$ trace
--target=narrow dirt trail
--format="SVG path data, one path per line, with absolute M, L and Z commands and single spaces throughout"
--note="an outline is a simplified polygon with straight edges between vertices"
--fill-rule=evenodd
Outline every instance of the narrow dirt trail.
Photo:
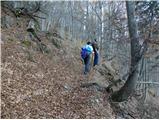
M 66 54 L 55 50 L 56 55 L 51 59 L 48 58 L 48 56 L 32 50 L 32 54 L 35 62 L 32 62 L 26 59 L 27 55 L 23 47 L 20 42 L 16 41 L 5 41 L 2 45 L 2 99 L 2 112 L 1 117 L 4 118 L 58 118 L 94 118 L 114 118 L 114 114 L 107 99 L 107 94 L 96 90 L 94 87 L 90 88 L 84 88 L 80 87 L 81 83 L 87 81 L 86 77 L 82 73 L 82 66 L 80 62 L 78 64 L 77 60 L 69 57 L 64 59 L 65 55 L 61 54 Z

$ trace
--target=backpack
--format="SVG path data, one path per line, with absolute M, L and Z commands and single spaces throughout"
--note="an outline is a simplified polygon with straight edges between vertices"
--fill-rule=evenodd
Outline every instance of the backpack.
M 89 55 L 91 54 L 93 50 L 92 46 L 88 45 L 84 45 L 81 49 L 81 55 L 82 59 L 84 59 Z

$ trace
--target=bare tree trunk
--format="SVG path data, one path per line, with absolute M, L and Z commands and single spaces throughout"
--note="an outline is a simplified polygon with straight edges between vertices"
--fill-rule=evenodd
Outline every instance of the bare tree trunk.
M 103 42 L 103 21 L 102 23 L 103 19 L 103 14 L 102 1 L 99 1 L 99 6 L 101 19 L 100 17 L 100 55 L 102 56 Z
M 131 42 L 131 62 L 130 73 L 126 82 L 122 88 L 117 92 L 115 92 L 112 96 L 112 100 L 115 101 L 120 101 L 118 102 L 122 101 L 127 100 L 130 95 L 134 92 L 136 85 L 136 83 L 138 79 L 138 64 L 141 58 L 141 53 L 140 55 L 141 47 L 138 40 L 137 29 L 136 22 L 134 17 L 135 11 L 135 5 L 133 1 L 127 1 L 126 4 L 127 9 L 128 23 L 129 31 Z

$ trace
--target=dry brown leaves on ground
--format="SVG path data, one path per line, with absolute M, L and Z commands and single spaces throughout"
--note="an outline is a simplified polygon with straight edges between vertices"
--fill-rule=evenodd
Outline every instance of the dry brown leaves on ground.
M 1 101 L 2 111 L 1 118 L 25 118 L 86 118 L 115 118 L 114 114 L 109 104 L 106 99 L 106 93 L 100 92 L 92 88 L 89 89 L 80 87 L 80 83 L 86 80 L 85 76 L 82 75 L 82 65 L 75 60 L 77 59 L 72 59 L 72 57 L 68 57 L 63 53 L 57 53 L 60 51 L 55 51 L 55 56 L 51 59 L 46 55 L 36 51 L 31 51 L 35 62 L 32 62 L 27 59 L 27 53 L 22 49 L 27 49 L 22 46 L 20 42 L 16 41 L 5 41 L 2 45 L 2 95 L 1 93 L 2 103 Z

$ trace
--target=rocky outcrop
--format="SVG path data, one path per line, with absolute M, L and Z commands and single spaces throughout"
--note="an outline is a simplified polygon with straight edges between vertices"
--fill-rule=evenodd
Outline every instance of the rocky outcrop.
M 124 82 L 120 77 L 115 69 L 113 68 L 112 61 L 107 61 L 103 62 L 101 65 L 94 67 L 91 71 L 91 72 L 89 76 L 89 80 L 81 85 L 82 87 L 86 87 L 97 86 L 98 89 L 101 90 L 102 90 L 110 92 L 116 91 L 123 86 Z M 114 65 L 116 66 L 115 63 Z
M 8 28 L 12 26 L 15 22 L 13 17 L 7 15 L 2 17 L 1 18 L 1 27 L 4 28 Z

